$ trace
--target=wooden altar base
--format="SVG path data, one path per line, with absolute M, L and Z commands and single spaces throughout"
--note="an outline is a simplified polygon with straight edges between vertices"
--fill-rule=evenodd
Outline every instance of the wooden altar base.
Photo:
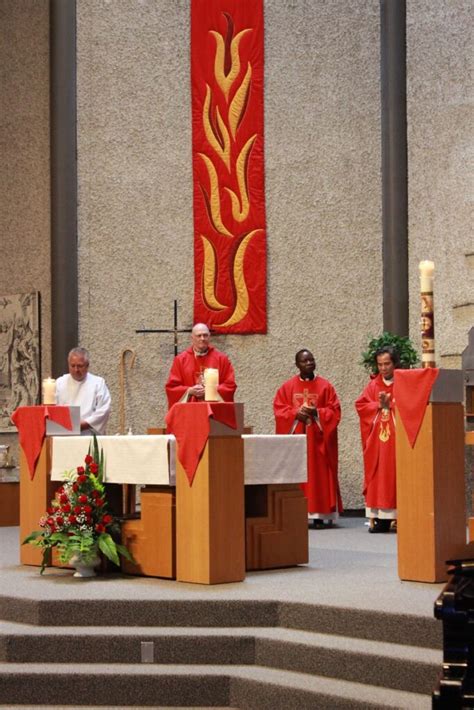
M 161 577 L 172 579 L 176 577 L 176 550 L 175 546 L 176 524 L 176 502 L 175 489 L 167 486 L 147 486 L 141 493 L 141 519 L 125 520 L 122 524 L 122 542 L 132 554 L 138 564 L 134 565 L 123 558 L 121 564 L 122 571 L 128 574 Z
M 244 509 L 244 481 L 243 442 L 241 436 L 210 436 L 197 468 L 192 485 L 178 459 L 176 467 L 176 496 L 177 500 L 176 529 L 176 577 L 178 581 L 211 584 L 242 581 L 245 576 Z
M 246 570 L 260 570 L 294 566 L 308 563 L 308 525 L 306 500 L 299 484 L 275 484 L 271 485 L 250 485 L 245 487 L 245 520 L 246 533 L 245 546 Z M 176 504 L 175 487 L 148 486 L 142 492 L 142 513 L 140 519 L 126 520 L 122 523 L 122 543 L 128 547 L 138 564 L 133 565 L 122 558 L 122 570 L 126 574 L 168 578 L 176 578 L 176 550 L 175 527 Z
M 308 563 L 308 530 L 307 501 L 299 484 L 277 484 L 275 485 L 254 485 L 245 487 L 246 515 L 246 570 L 270 569 Z

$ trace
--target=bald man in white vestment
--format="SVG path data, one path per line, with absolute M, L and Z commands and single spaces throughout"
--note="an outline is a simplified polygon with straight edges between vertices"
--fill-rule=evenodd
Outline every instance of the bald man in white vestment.
M 56 404 L 61 405 L 80 406 L 81 434 L 90 435 L 94 433 L 104 436 L 110 414 L 111 402 L 111 397 L 104 379 L 88 372 L 89 364 L 89 352 L 84 348 L 74 348 L 68 354 L 68 365 L 69 373 L 58 378 L 56 382 Z

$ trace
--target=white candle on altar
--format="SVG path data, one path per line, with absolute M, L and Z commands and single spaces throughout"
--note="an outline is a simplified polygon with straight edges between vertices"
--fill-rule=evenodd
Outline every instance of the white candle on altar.
M 420 277 L 420 284 L 421 292 L 433 292 L 434 262 L 430 261 L 422 261 L 419 263 Z
M 217 387 L 219 383 L 219 376 L 218 369 L 214 368 L 206 368 L 204 371 L 204 377 L 205 399 L 207 401 L 215 401 L 219 400 Z
M 43 399 L 43 404 L 50 405 L 56 403 L 56 380 L 52 378 L 47 378 L 42 381 Z

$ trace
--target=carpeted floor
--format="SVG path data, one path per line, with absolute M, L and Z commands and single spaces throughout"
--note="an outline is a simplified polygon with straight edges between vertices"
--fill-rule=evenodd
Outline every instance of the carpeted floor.
M 397 572 L 396 533 L 369 535 L 363 518 L 342 518 L 333 529 L 309 530 L 310 548 L 310 564 L 294 568 L 249 573 L 242 583 L 208 586 L 179 583 L 163 579 L 127 577 L 118 573 L 88 580 L 74 579 L 70 571 L 50 568 L 41 577 L 38 568 L 19 565 L 19 549 L 18 528 L 0 528 L 0 594 L 35 599 L 121 599 L 242 600 L 269 600 L 297 602 L 432 617 L 433 604 L 443 585 L 400 581 Z

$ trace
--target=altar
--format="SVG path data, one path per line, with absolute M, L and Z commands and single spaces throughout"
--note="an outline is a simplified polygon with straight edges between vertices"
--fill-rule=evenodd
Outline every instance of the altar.
M 221 451 L 213 475 L 220 490 L 220 501 L 212 500 L 214 511 L 206 509 L 191 513 L 189 496 L 198 494 L 198 487 L 205 481 L 203 471 L 198 471 L 191 487 L 176 454 L 176 438 L 172 435 L 147 435 L 143 436 L 102 436 L 98 440 L 104 454 L 105 482 L 142 486 L 140 518 L 124 520 L 122 527 L 122 539 L 134 556 L 137 566 L 123 560 L 122 567 L 125 573 L 211 583 L 240 580 L 226 577 L 245 576 L 245 570 L 264 569 L 305 564 L 308 560 L 307 504 L 299 484 L 306 480 L 306 436 L 240 435 L 234 437 L 237 446 L 242 445 L 243 461 L 242 511 L 238 509 L 238 483 L 234 472 L 226 482 L 225 475 L 236 460 L 235 452 L 225 452 L 231 442 L 224 437 L 218 437 Z M 51 437 L 48 442 L 51 448 L 51 481 L 61 482 L 66 471 L 74 470 L 87 454 L 90 441 L 86 436 Z M 196 559 L 204 553 L 192 549 L 198 543 L 200 534 L 209 539 L 205 573 L 196 571 Z M 236 561 L 240 549 L 241 573 L 235 568 L 225 572 L 228 561 Z M 205 448 L 200 466 L 208 464 L 209 453 Z M 224 516 L 222 507 L 227 501 L 230 508 Z M 187 560 L 192 560 L 192 569 L 188 569 Z M 184 518 L 179 522 L 179 510 Z M 216 524 L 220 526 L 219 532 L 214 529 Z

